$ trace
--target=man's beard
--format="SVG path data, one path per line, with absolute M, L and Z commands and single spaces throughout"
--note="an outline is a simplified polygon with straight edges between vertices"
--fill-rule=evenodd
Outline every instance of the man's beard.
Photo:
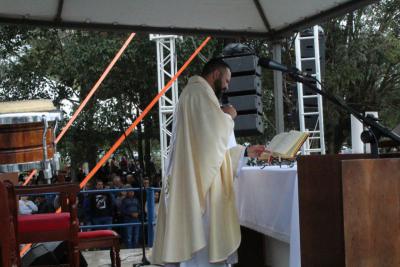
M 222 89 L 222 83 L 220 79 L 216 79 L 218 80 L 215 80 L 214 85 L 214 90 L 216 97 L 220 100 L 221 100 L 224 89 L 223 87 Z

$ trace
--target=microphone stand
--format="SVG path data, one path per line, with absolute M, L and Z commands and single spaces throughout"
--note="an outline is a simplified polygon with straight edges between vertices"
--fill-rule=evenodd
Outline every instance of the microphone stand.
M 141 215 L 141 229 L 143 242 L 142 243 L 142 259 L 141 263 L 135 264 L 133 264 L 133 267 L 137 267 L 149 265 L 150 263 L 146 257 L 145 246 L 145 238 L 144 217 L 144 191 L 143 193 L 144 187 L 142 171 L 141 168 L 138 173 L 139 173 L 140 187 L 140 195 Z M 121 131 L 123 132 L 130 155 L 134 160 L 133 151 L 131 148 L 130 143 L 125 132 L 123 125 L 122 119 L 121 118 L 120 123 Z
M 291 78 L 296 81 L 304 84 L 315 93 L 322 95 L 324 97 L 350 114 L 351 114 L 364 124 L 368 126 L 368 130 L 363 132 L 361 135 L 361 140 L 365 143 L 371 143 L 371 154 L 375 156 L 375 157 L 379 157 L 378 141 L 381 136 L 385 136 L 390 138 L 396 143 L 400 146 L 400 136 L 394 133 L 389 129 L 377 121 L 374 117 L 370 116 L 366 116 L 362 113 L 354 109 L 349 106 L 336 96 L 326 91 L 320 89 L 314 84 L 318 81 L 314 78 L 308 76 L 304 76 L 299 70 L 295 69 L 290 69 L 292 70 L 286 71 Z

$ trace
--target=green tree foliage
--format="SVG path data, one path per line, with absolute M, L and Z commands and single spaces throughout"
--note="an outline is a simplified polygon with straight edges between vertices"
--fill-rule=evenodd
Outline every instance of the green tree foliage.
M 53 29 L 39 29 L 17 26 L 4 26 L 0 28 L 1 34 L 1 87 L 0 96 L 3 101 L 8 100 L 46 98 L 53 99 L 57 106 L 65 99 L 73 103 L 73 111 L 78 107 L 126 39 L 129 34 L 125 33 L 91 32 Z M 69 131 L 60 143 L 61 150 L 70 157 L 74 165 L 78 165 L 84 161 L 88 161 L 91 168 L 97 161 L 97 153 L 99 149 L 107 149 L 121 133 L 120 121 L 132 123 L 135 110 L 142 109 L 150 102 L 150 98 L 156 94 L 155 45 L 149 40 L 148 35 L 138 34 L 127 49 Z M 156 118 L 157 109 L 152 110 L 151 118 Z M 151 132 L 151 127 L 148 127 L 146 132 Z M 157 121 L 152 126 L 157 127 Z M 72 114 L 66 114 L 68 118 Z
M 354 108 L 360 111 L 378 111 L 380 118 L 385 125 L 393 127 L 400 122 L 400 41 L 399 37 L 400 23 L 399 17 L 400 11 L 400 0 L 385 1 L 351 13 L 343 17 L 328 22 L 323 26 L 326 36 L 326 68 L 325 87 L 332 93 L 342 98 Z M 337 152 L 343 143 L 347 141 L 350 134 L 349 115 L 342 112 L 335 106 L 326 102 L 324 111 L 326 135 L 328 140 L 328 147 L 330 152 Z
M 400 93 L 400 41 L 399 37 L 400 31 L 400 0 L 389 0 L 378 3 L 331 20 L 321 24 L 325 39 L 325 76 L 322 81 L 326 90 L 342 99 L 353 108 L 361 112 L 368 111 L 378 111 L 382 123 L 393 129 L 400 121 L 399 103 Z M 351 145 L 350 138 L 350 117 L 351 116 L 324 98 L 324 124 L 327 153 L 335 153 L 339 152 L 343 144 Z M 284 100 L 286 116 L 285 125 L 286 129 L 298 128 L 296 108 L 296 104 L 291 87 L 296 84 L 287 77 L 284 86 Z M 282 58 L 283 63 L 289 66 L 295 66 L 294 41 L 294 36 L 282 40 L 283 53 Z

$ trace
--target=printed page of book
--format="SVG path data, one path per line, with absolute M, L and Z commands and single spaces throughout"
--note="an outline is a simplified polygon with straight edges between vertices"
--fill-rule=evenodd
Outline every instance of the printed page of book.
M 289 140 L 291 140 L 293 141 L 293 145 L 290 149 L 287 154 L 291 157 L 297 156 L 296 155 L 297 151 L 299 150 L 301 146 L 307 138 L 309 134 L 297 131 L 290 131 L 288 136 Z
M 271 142 L 268 147 L 268 149 L 272 151 L 272 152 L 281 156 L 283 156 L 287 154 L 290 150 L 293 145 L 293 141 L 289 139 L 291 138 L 290 137 L 289 133 L 285 132 L 286 133 L 281 133 L 273 138 Z
M 287 134 L 286 132 L 282 133 L 281 133 L 273 137 L 273 138 L 269 144 L 267 145 L 267 149 L 271 151 L 271 152 L 275 152 L 283 150 L 282 149 L 282 144 L 283 144 Z
M 298 148 L 298 144 L 302 142 L 302 141 L 307 135 L 307 134 L 297 131 L 291 130 L 293 131 L 278 134 L 278 135 L 273 138 L 270 143 L 267 147 L 267 149 L 279 155 L 279 156 L 288 157 L 294 157 L 293 153 L 295 153 Z

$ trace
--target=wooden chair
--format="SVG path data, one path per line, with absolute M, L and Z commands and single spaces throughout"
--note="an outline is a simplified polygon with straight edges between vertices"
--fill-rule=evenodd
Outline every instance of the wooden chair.
M 110 248 L 111 267 L 121 267 L 120 254 L 120 238 L 119 234 L 114 231 L 110 230 L 94 230 L 92 231 L 78 232 L 78 242 L 79 250 L 91 249 L 104 248 Z M 56 178 L 58 182 L 61 183 L 65 182 L 65 175 L 60 175 Z M 65 198 L 60 200 L 65 202 Z
M 68 241 L 68 246 L 69 264 L 73 267 L 79 266 L 79 258 L 78 237 L 79 225 L 77 215 L 77 202 L 76 196 L 80 189 L 78 184 L 73 184 L 69 183 L 33 186 L 13 186 L 7 182 L 0 182 L 6 190 L 1 192 L 7 195 L 9 209 L 8 210 L 13 221 L 9 224 L 12 230 L 13 226 L 17 245 L 15 246 L 12 241 L 12 237 L 9 238 L 10 245 L 5 244 L 5 247 L 11 249 L 17 247 L 16 254 L 19 254 L 18 245 L 21 244 L 45 242 L 58 241 Z M 18 215 L 17 195 L 33 194 L 38 195 L 45 193 L 54 193 L 60 193 L 61 213 L 56 213 L 25 215 Z M 18 258 L 17 260 L 12 260 L 19 266 L 20 262 Z M 14 253 L 10 253 L 11 257 L 15 257 Z M 12 235 L 11 231 L 6 235 Z M 0 214 L 5 210 L 1 209 Z M 14 266 L 12 265 L 3 265 L 6 266 Z
M 119 241 L 120 237 L 115 231 L 109 230 L 93 230 L 95 231 L 79 232 L 78 236 L 79 244 L 79 249 L 81 250 L 85 249 L 100 248 L 110 248 L 111 266 L 114 267 L 121 267 L 120 255 L 119 254 L 120 250 L 120 246 Z

